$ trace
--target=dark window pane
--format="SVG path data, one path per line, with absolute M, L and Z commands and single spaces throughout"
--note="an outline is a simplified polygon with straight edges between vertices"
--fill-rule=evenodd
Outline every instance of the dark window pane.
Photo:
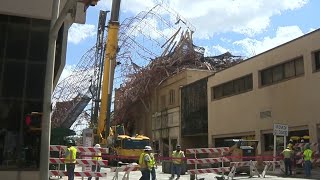
M 233 94 L 234 93 L 233 82 L 232 81 L 224 84 L 223 85 L 223 96 L 227 96 Z
M 4 75 L 3 84 L 2 84 L 4 88 L 3 89 L 3 96 L 10 97 L 22 97 L 24 84 L 25 72 L 25 65 L 24 63 L 10 62 L 7 61 L 4 65 L 5 65 Z
M 24 25 L 10 25 L 8 28 L 8 35 L 6 53 L 6 57 L 9 58 L 19 59 L 23 60 L 27 58 L 26 57 L 28 47 L 28 43 L 29 29 L 27 25 L 23 26 Z
M 295 66 L 296 72 L 296 76 L 303 74 L 304 74 L 304 65 L 303 58 L 301 58 L 296 60 L 295 61 Z
M 234 91 L 235 93 L 239 93 L 245 91 L 245 82 L 244 84 L 245 78 L 241 78 L 241 79 L 234 80 Z
M 27 75 L 27 79 L 26 94 L 27 98 L 37 98 L 39 99 L 43 97 L 44 80 L 45 74 L 45 65 L 40 64 L 31 64 L 29 65 L 28 66 Z
M 215 99 L 219 98 L 223 96 L 223 89 L 221 85 L 213 88 L 214 90 L 214 99 Z
M 0 57 L 1 59 L 4 55 L 4 50 L 6 42 L 6 36 L 7 24 L 0 24 Z
M 280 65 L 273 67 L 273 82 L 276 82 L 282 80 L 284 78 L 283 75 L 284 74 L 283 71 L 283 65 Z
M 46 62 L 47 55 L 48 39 L 48 32 L 46 31 L 33 31 L 31 32 L 30 47 L 29 56 L 29 60 L 33 61 L 39 61 Z
M 261 73 L 261 85 L 267 85 L 272 83 L 272 69 L 265 69 L 267 70 L 263 70 Z
M 315 64 L 316 70 L 319 70 L 320 68 L 320 51 L 318 51 L 314 53 L 315 57 Z
M 291 62 L 288 62 L 284 64 L 285 78 L 289 78 L 295 76 L 295 66 L 294 61 L 289 61 Z
M 248 76 L 247 75 L 244 79 L 245 83 L 245 90 L 247 91 L 248 90 L 252 90 L 253 88 L 253 83 L 252 74 Z

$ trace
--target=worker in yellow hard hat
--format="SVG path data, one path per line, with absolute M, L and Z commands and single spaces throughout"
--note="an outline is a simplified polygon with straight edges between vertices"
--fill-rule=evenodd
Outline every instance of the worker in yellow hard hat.
M 290 148 L 289 145 L 287 148 L 283 150 L 281 154 L 284 156 L 285 170 L 285 175 L 288 176 L 290 175 L 291 177 L 292 173 L 292 164 L 293 152 Z

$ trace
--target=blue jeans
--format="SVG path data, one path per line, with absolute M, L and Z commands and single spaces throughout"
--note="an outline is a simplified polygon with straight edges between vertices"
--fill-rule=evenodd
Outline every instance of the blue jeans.
M 311 176 L 311 162 L 312 161 L 308 160 L 304 162 L 304 166 L 305 174 L 308 178 L 309 177 Z
M 155 167 L 152 167 L 151 172 L 151 178 L 152 180 L 156 180 L 156 176 Z
M 100 172 L 101 167 L 98 165 L 99 166 L 93 165 L 92 168 L 92 172 L 95 172 L 96 170 L 96 166 L 97 168 L 97 172 Z M 92 178 L 93 177 L 88 177 L 88 180 L 91 180 Z M 99 177 L 97 177 L 94 179 L 99 180 Z
M 150 180 L 150 170 L 148 169 L 141 169 L 142 177 L 141 176 L 140 180 Z
M 66 165 L 68 177 L 68 180 L 74 180 L 74 176 L 75 164 L 73 163 L 67 163 Z
M 172 163 L 172 166 L 171 173 L 172 176 L 173 178 L 176 173 L 178 178 L 179 176 L 180 178 L 181 170 L 181 164 L 176 164 Z
M 290 158 L 286 158 L 284 159 L 285 167 L 285 175 L 292 175 L 292 170 L 291 165 L 292 167 L 292 162 Z

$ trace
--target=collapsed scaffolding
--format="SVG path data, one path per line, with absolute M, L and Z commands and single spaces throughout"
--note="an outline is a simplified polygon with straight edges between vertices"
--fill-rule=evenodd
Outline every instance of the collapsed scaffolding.
M 117 65 L 115 75 L 115 87 L 117 87 L 115 103 L 115 112 L 113 118 L 113 124 L 124 124 L 127 129 L 132 129 L 135 119 L 131 119 L 133 112 L 129 110 L 135 102 L 140 101 L 144 106 L 146 111 L 150 111 L 150 98 L 154 89 L 164 80 L 186 68 L 210 70 L 216 72 L 231 66 L 242 60 L 242 57 L 234 56 L 228 52 L 218 56 L 205 56 L 205 48 L 194 45 L 192 37 L 196 30 L 190 23 L 167 5 L 163 3 L 159 3 L 148 11 L 142 11 L 134 17 L 128 18 L 121 23 L 119 35 L 119 51 L 117 57 Z M 85 116 L 86 123 L 94 127 L 96 123 L 96 118 L 87 118 L 90 110 L 93 117 L 92 111 L 94 106 L 99 106 L 99 90 L 98 85 L 101 81 L 101 72 L 103 68 L 101 60 L 104 59 L 104 53 L 105 36 L 98 27 L 98 33 L 97 44 L 93 47 L 83 56 L 78 64 L 74 67 L 70 76 L 58 83 L 54 93 L 54 101 L 53 126 L 70 126 L 74 121 L 77 124 L 83 124 L 84 118 L 77 118 L 80 115 Z M 79 110 L 75 110 L 77 105 L 82 108 L 82 112 L 79 114 Z M 83 104 L 91 105 L 84 109 Z M 70 118 L 70 112 L 73 112 L 72 118 Z

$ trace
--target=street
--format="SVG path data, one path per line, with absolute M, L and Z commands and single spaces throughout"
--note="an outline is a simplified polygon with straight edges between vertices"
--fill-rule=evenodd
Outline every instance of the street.
M 255 179 L 259 179 L 280 180 L 284 179 L 289 180 L 294 179 L 305 180 L 310 179 L 319 180 L 320 178 L 320 173 L 319 169 L 315 169 L 317 170 L 313 170 L 312 174 L 313 174 L 311 178 L 304 178 L 302 174 L 290 177 L 283 177 L 282 174 L 280 176 L 276 176 L 275 174 L 279 174 L 281 173 L 276 171 L 273 175 L 267 174 L 265 178 L 260 178 L 256 176 L 255 176 L 251 178 L 250 179 L 248 175 L 242 175 L 238 176 L 238 175 L 233 179 L 237 180 Z M 169 180 L 170 176 L 169 174 L 166 174 L 162 172 L 161 166 L 160 165 L 156 171 L 157 175 L 157 180 Z M 200 174 L 199 176 L 198 174 L 198 179 L 204 178 L 204 180 L 216 180 L 215 176 L 221 177 L 221 175 L 213 174 Z M 110 168 L 102 168 L 102 172 L 108 172 L 108 173 L 107 177 L 99 178 L 102 179 L 111 179 L 115 176 L 115 172 L 110 172 Z M 129 178 L 131 180 L 138 180 L 141 176 L 141 175 L 140 171 L 134 171 L 130 173 Z M 190 175 L 186 174 L 187 175 L 181 175 L 180 180 L 190 180 Z M 120 172 L 117 179 L 122 180 L 124 173 L 124 172 Z M 76 166 L 76 171 L 81 171 L 81 167 L 79 165 L 77 168 Z M 74 179 L 78 180 L 82 179 L 81 177 L 77 177 Z M 63 180 L 67 180 L 69 178 L 65 177 L 64 176 Z M 56 178 L 51 178 L 54 179 L 58 179 Z M 83 178 L 86 179 L 88 178 Z

